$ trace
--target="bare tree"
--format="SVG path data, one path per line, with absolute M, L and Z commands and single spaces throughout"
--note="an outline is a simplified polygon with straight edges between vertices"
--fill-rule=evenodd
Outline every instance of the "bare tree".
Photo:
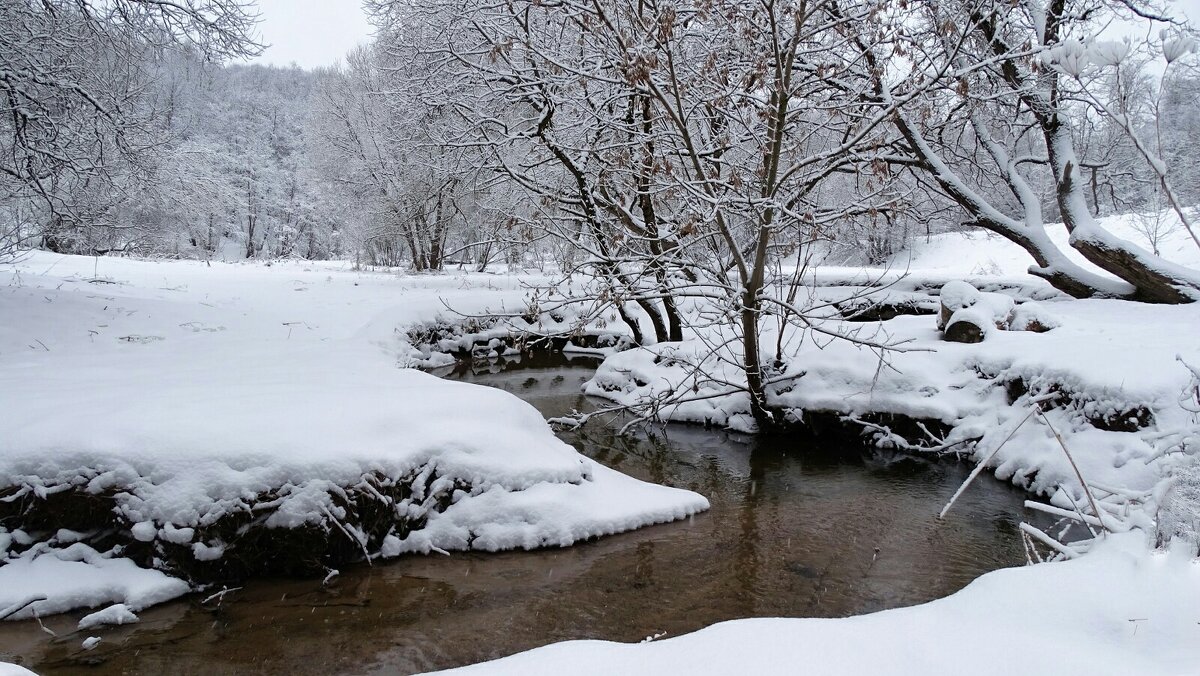
M 417 8 L 402 2 L 374 2 L 377 20 L 405 26 L 422 21 L 428 26 L 426 51 L 442 58 L 438 75 L 456 81 L 447 107 L 463 120 L 451 146 L 485 149 L 497 174 L 527 190 L 543 209 L 532 215 L 547 233 L 581 251 L 582 264 L 563 273 L 589 272 L 601 285 L 592 312 L 615 309 L 641 343 L 681 340 L 690 327 L 718 327 L 711 348 L 721 364 L 735 366 L 742 379 L 729 385 L 747 393 L 751 417 L 764 429 L 783 423 L 769 400 L 769 390 L 782 375 L 783 332 L 793 330 L 835 333 L 809 313 L 799 294 L 809 245 L 837 224 L 879 217 L 903 205 L 885 157 L 895 154 L 890 116 L 902 104 L 872 98 L 863 60 L 846 39 L 873 10 L 871 4 L 845 15 L 836 3 L 732 0 L 693 3 L 621 1 L 508 2 L 485 6 L 450 0 Z M 762 338 L 770 328 L 777 348 L 773 360 Z

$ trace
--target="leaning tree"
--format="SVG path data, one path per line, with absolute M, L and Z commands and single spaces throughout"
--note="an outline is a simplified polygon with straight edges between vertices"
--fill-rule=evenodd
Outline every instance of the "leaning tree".
M 1023 247 L 1037 262 L 1029 271 L 1075 297 L 1106 296 L 1151 302 L 1182 303 L 1200 299 L 1200 272 L 1174 264 L 1112 234 L 1099 224 L 1088 204 L 1090 177 L 1106 169 L 1104 160 L 1080 155 L 1079 128 L 1084 115 L 1099 113 L 1129 134 L 1169 196 L 1173 196 L 1168 168 L 1141 140 L 1118 108 L 1107 106 L 1097 92 L 1097 70 L 1119 66 L 1130 45 L 1099 40 L 1097 34 L 1117 21 L 1143 21 L 1162 26 L 1166 32 L 1141 44 L 1174 61 L 1192 48 L 1184 25 L 1139 0 L 951 0 L 935 3 L 909 3 L 897 0 L 891 12 L 881 10 L 861 25 L 856 40 L 871 68 L 875 96 L 882 102 L 893 101 L 918 88 L 926 92 L 903 105 L 892 120 L 903 138 L 902 151 L 892 162 L 915 168 L 968 215 L 970 223 L 1004 236 Z M 1052 214 L 1066 225 L 1070 245 L 1087 260 L 1118 279 L 1092 273 L 1065 256 L 1050 239 L 1045 223 Z M 1043 185 L 1054 195 L 1049 205 L 1041 197 Z M 896 21 L 899 6 L 907 7 Z M 875 45 L 865 38 L 875 34 Z

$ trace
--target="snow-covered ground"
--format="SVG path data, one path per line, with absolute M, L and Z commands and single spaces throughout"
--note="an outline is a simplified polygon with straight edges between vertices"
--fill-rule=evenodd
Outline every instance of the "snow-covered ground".
M 979 229 L 965 232 L 936 235 L 928 238 L 918 237 L 909 249 L 894 256 L 890 262 L 891 268 L 920 270 L 926 272 L 940 271 L 958 275 L 1023 275 L 1033 262 L 1032 258 L 1019 246 L 999 236 Z M 1156 248 L 1161 256 L 1174 263 L 1200 269 L 1200 249 L 1172 213 L 1163 212 L 1156 214 L 1107 216 L 1096 221 L 1109 232 L 1149 251 Z M 1116 279 L 1093 265 L 1068 244 L 1069 235 L 1062 224 L 1049 224 L 1047 230 L 1050 238 L 1069 260 L 1096 274 Z M 1153 243 L 1144 232 L 1155 228 L 1152 223 L 1161 221 L 1159 235 Z M 1200 215 L 1199 211 L 1191 214 L 1193 219 Z
M 129 621 L 136 610 L 187 591 L 175 574 L 237 558 L 230 535 L 246 523 L 272 530 L 315 530 L 370 557 L 466 548 L 494 549 L 556 545 L 689 515 L 708 506 L 700 495 L 638 482 L 586 460 L 556 439 L 533 409 L 503 393 L 450 382 L 397 366 L 436 365 L 476 343 L 500 353 L 514 330 L 541 331 L 569 325 L 572 318 L 517 320 L 529 301 L 523 284 L 546 282 L 537 275 L 448 274 L 417 276 L 352 271 L 345 264 L 215 264 L 65 257 L 39 253 L 0 270 L 0 370 L 0 507 L 54 504 L 65 496 L 93 496 L 96 500 L 63 504 L 68 514 L 104 506 L 128 536 L 124 550 L 94 539 L 101 526 L 0 532 L 0 615 L 21 616 L 116 603 L 93 618 Z M 1195 563 L 1196 486 L 1173 486 L 1180 476 L 1200 484 L 1195 458 L 1200 422 L 1186 404 L 1194 376 L 1184 363 L 1200 366 L 1200 306 L 1155 306 L 1105 300 L 1070 300 L 1024 271 L 1032 261 L 1017 246 L 981 233 L 955 233 L 924 239 L 880 269 L 817 268 L 810 293 L 832 330 L 896 348 L 882 352 L 806 333 L 784 335 L 786 361 L 771 399 L 802 418 L 806 411 L 834 412 L 888 443 L 962 452 L 998 477 L 1044 494 L 1067 516 L 1098 504 L 1089 524 L 1113 531 L 1077 560 L 989 574 L 952 597 L 919 607 L 842 620 L 777 619 L 730 622 L 684 637 L 635 646 L 583 641 L 553 646 L 474 668 L 470 673 L 726 673 L 731 670 L 910 673 L 997 673 L 1015 668 L 1058 673 L 1189 673 L 1200 631 L 1200 564 Z M 586 391 L 627 405 L 670 400 L 656 412 L 664 419 L 752 429 L 745 395 L 725 392 L 738 380 L 737 355 L 716 325 L 681 342 L 615 352 L 621 330 L 593 321 L 589 337 L 609 354 Z M 944 283 L 964 279 L 993 294 L 990 301 L 1040 319 L 1049 332 L 994 330 L 979 344 L 944 343 L 933 315 L 905 315 L 865 322 L 840 318 L 876 303 L 934 310 Z M 1200 268 L 1200 250 L 1179 231 L 1157 243 L 1174 262 Z M 892 431 L 883 413 L 930 423 L 916 439 Z M 499 325 L 456 317 L 446 306 L 462 312 L 503 312 L 514 317 Z M 1166 554 L 1147 546 L 1189 528 L 1193 539 Z M 373 499 L 391 509 L 390 529 L 369 518 Z M 1117 234 L 1139 240 L 1132 220 L 1106 222 Z M 1171 515 L 1176 531 L 1156 532 L 1155 515 Z M 1026 530 L 1044 551 L 1052 542 Z
M 1084 559 L 990 572 L 952 596 L 918 606 L 841 619 L 748 619 L 721 623 L 687 635 L 631 644 L 596 641 L 563 642 L 495 661 L 441 673 L 465 676 L 563 674 L 771 674 L 976 675 L 1021 673 L 1091 676 L 1098 674 L 1183 675 L 1197 673 L 1196 645 L 1200 642 L 1200 564 L 1189 550 L 1149 552 L 1139 534 L 1112 537 Z
M 556 438 L 535 409 L 507 393 L 398 368 L 408 349 L 402 329 L 447 311 L 443 301 L 463 310 L 520 308 L 525 291 L 513 275 L 404 276 L 353 271 L 340 264 L 208 265 L 198 261 L 150 262 L 31 253 L 0 270 L 0 478 L 0 509 L 26 528 L 0 529 L 0 615 L 15 619 L 119 602 L 132 612 L 189 590 L 177 577 L 205 578 L 256 570 L 249 546 L 265 547 L 286 531 L 318 536 L 296 546 L 328 541 L 329 551 L 372 557 L 414 552 L 554 546 L 688 516 L 707 508 L 707 500 L 694 493 L 643 483 L 593 463 Z

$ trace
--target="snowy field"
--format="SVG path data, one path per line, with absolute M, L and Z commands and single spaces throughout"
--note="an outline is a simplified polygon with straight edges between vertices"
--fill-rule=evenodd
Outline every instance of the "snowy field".
M 294 540 L 264 538 L 259 545 L 327 543 L 326 555 L 352 559 L 469 549 L 493 550 L 555 546 L 688 516 L 709 506 L 701 495 L 637 481 L 588 460 L 557 439 L 533 408 L 500 391 L 441 380 L 402 365 L 438 365 L 475 343 L 504 352 L 504 338 L 533 326 L 519 321 L 483 326 L 453 312 L 520 314 L 539 275 L 459 273 L 402 276 L 388 271 L 353 271 L 348 264 L 155 262 L 31 253 L 0 271 L 0 417 L 0 510 L 43 509 L 42 519 L 78 519 L 74 527 L 0 530 L 0 616 L 18 619 L 84 607 L 97 609 L 80 626 L 136 621 L 136 611 L 194 590 L 194 578 L 255 571 L 239 537 L 247 531 L 298 534 Z M 884 269 L 818 268 L 812 275 L 814 304 L 905 304 L 932 312 L 945 282 L 966 279 L 1006 309 L 1035 314 L 1050 331 L 995 330 L 980 344 L 945 343 L 931 314 L 902 315 L 880 321 L 848 321 L 827 310 L 830 328 L 897 348 L 880 352 L 803 335 L 784 336 L 791 386 L 772 393 L 800 419 L 808 409 L 836 413 L 885 444 L 964 453 L 994 475 L 1046 496 L 1066 515 L 1093 498 L 1101 511 L 1086 522 L 1113 534 L 1059 553 L 1070 561 L 991 573 L 952 597 L 918 607 L 841 620 L 768 619 L 728 622 L 694 634 L 633 646 L 594 642 L 565 643 L 463 670 L 467 673 L 727 673 L 732 670 L 907 673 L 1008 673 L 1017 653 L 1025 670 L 1061 673 L 1190 673 L 1200 632 L 1200 566 L 1185 542 L 1166 553 L 1151 547 L 1196 527 L 1194 503 L 1178 498 L 1177 477 L 1194 477 L 1198 422 L 1186 407 L 1191 365 L 1200 365 L 1200 307 L 1067 299 L 1024 271 L 1029 261 L 1015 245 L 981 234 L 950 234 L 919 241 Z M 745 397 L 678 365 L 707 360 L 721 329 L 677 343 L 609 353 L 586 391 L 619 403 L 641 405 L 691 391 L 658 409 L 660 418 L 752 430 Z M 893 414 L 942 426 L 919 439 L 905 438 L 871 416 Z M 1179 236 L 1159 244 L 1177 263 L 1200 267 L 1195 247 Z M 452 328 L 416 346 L 411 328 Z M 1165 514 L 1182 530 L 1165 532 L 1154 518 Z M 618 332 L 592 324 L 592 337 L 608 340 Z

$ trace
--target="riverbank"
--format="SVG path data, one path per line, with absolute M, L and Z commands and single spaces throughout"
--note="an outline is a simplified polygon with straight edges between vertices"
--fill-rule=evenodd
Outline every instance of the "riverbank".
M 1024 562 L 1018 527 L 1025 520 L 1047 527 L 1054 520 L 1022 506 L 1027 495 L 1004 482 L 979 482 L 944 520 L 936 513 L 971 470 L 964 462 L 863 447 L 857 440 L 783 441 L 678 425 L 649 435 L 617 435 L 620 421 L 595 420 L 585 429 L 560 432 L 560 437 L 589 458 L 636 479 L 700 492 L 712 508 L 692 518 L 561 548 L 506 552 L 455 552 L 450 556 L 406 556 L 373 565 L 345 566 L 333 580 L 256 577 L 209 601 L 204 593 L 139 612 L 139 623 L 78 632 L 79 612 L 43 618 L 60 639 L 50 639 L 35 622 L 0 623 L 0 654 L 18 654 L 46 674 L 198 672 L 215 675 L 251 673 L 329 674 L 412 673 L 482 662 L 561 640 L 584 638 L 636 641 L 650 635 L 676 636 L 727 620 L 749 617 L 840 617 L 923 603 L 952 594 L 985 573 Z M 482 364 L 445 376 L 506 391 L 535 406 L 547 418 L 605 403 L 580 394 L 580 384 L 594 373 L 596 359 L 547 357 Z M 79 642 L 88 635 L 104 638 L 94 650 L 82 651 Z
M 0 615 L 12 620 L 116 603 L 133 612 L 193 590 L 264 574 L 335 575 L 338 565 L 405 553 L 557 546 L 694 515 L 709 505 L 701 495 L 636 481 L 588 460 L 555 437 L 536 410 L 510 395 L 399 368 L 394 328 L 436 316 L 443 300 L 497 310 L 522 298 L 521 280 L 514 276 L 458 275 L 403 277 L 330 265 L 266 265 L 96 259 L 33 253 L 1 272 L 0 315 L 13 319 L 0 327 L 0 407 L 6 419 L 0 449 Z

